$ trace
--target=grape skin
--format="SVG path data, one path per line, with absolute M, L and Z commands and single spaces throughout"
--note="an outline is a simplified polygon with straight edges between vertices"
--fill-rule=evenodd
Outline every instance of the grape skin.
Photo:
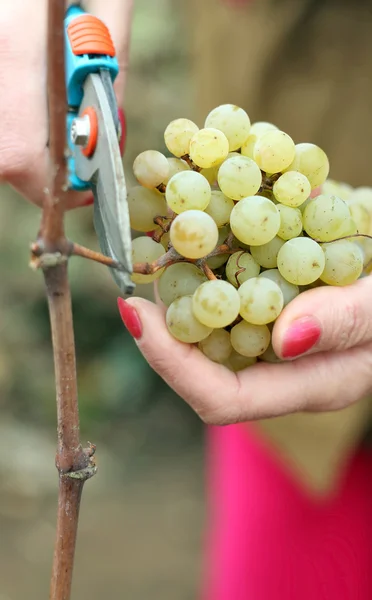
M 165 144 L 169 151 L 177 157 L 181 157 L 189 154 L 190 146 L 190 142 L 192 138 L 199 130 L 198 126 L 193 122 L 188 119 L 181 118 L 172 121 L 166 128 L 164 135 Z
M 363 270 L 364 253 L 358 244 L 348 240 L 341 240 L 339 241 L 321 245 L 325 255 L 325 267 L 319 279 L 329 285 L 341 286 L 345 286 L 355 282 L 360 276 Z
M 165 195 L 166 201 L 170 209 L 175 213 L 179 214 L 187 210 L 198 210 L 203 211 L 209 204 L 211 196 L 211 189 L 207 180 L 200 173 L 189 170 L 177 173 L 170 179 L 167 185 Z
M 305 230 L 311 238 L 324 242 L 332 241 L 349 234 L 356 233 L 356 226 L 352 227 L 353 224 L 349 207 L 345 202 L 336 196 L 322 194 L 312 199 L 307 205 L 303 213 L 303 225 Z
M 251 246 L 251 253 L 253 257 L 260 266 L 267 269 L 271 269 L 277 267 L 277 259 L 278 253 L 280 249 L 285 243 L 282 239 L 277 236 L 275 236 L 271 241 L 265 244 L 258 246 Z
M 190 144 L 190 158 L 196 165 L 202 168 L 210 168 L 221 164 L 227 156 L 229 151 L 229 143 L 225 135 L 217 129 L 209 128 L 205 128 L 198 131 L 192 138 Z
M 298 208 L 294 208 L 279 204 L 278 203 L 277 208 L 280 214 L 280 228 L 278 232 L 278 237 L 286 241 L 295 237 L 298 237 L 302 231 L 303 227 L 302 218 L 302 213 Z
M 166 269 L 159 279 L 158 284 L 158 293 L 161 300 L 167 307 L 175 300 L 180 297 L 193 294 L 199 286 L 207 280 L 207 279 L 203 272 L 194 265 L 189 263 L 181 263 L 183 262 L 173 264 L 166 268 Z
M 294 171 L 288 171 L 279 177 L 273 186 L 273 193 L 276 200 L 281 204 L 296 208 L 303 204 L 311 194 L 311 186 L 309 181 L 306 176 L 301 173 Z
M 269 278 L 277 284 L 281 290 L 283 295 L 284 307 L 291 302 L 298 294 L 299 296 L 300 291 L 298 286 L 288 282 L 280 273 L 278 269 L 269 269 L 262 272 L 259 276 Z
M 254 159 L 254 148 L 257 141 L 259 137 L 265 133 L 270 130 L 277 130 L 278 128 L 274 125 L 270 123 L 266 122 L 257 122 L 252 124 L 248 138 L 244 142 L 241 148 L 241 154 L 250 158 Z
M 133 264 L 138 263 L 150 263 L 156 260 L 166 253 L 162 244 L 156 242 L 151 238 L 146 236 L 142 236 L 132 240 L 132 258 Z M 149 283 L 161 276 L 163 269 L 160 269 L 152 274 L 145 274 L 133 273 L 131 277 L 133 282 L 138 283 Z
M 247 138 L 249 134 L 251 125 L 248 114 L 240 107 L 230 104 L 224 104 L 213 109 L 208 115 L 205 122 L 205 128 L 214 128 L 223 132 L 227 138 L 229 143 L 229 150 L 232 151 L 239 149 Z
M 241 284 L 253 277 L 257 277 L 260 271 L 260 266 L 249 252 L 239 251 L 231 255 L 226 266 L 226 276 L 229 282 L 237 288 Z
M 228 282 L 221 280 L 213 280 L 205 282 L 197 289 L 193 296 L 193 300 L 192 304 L 194 316 L 203 324 L 213 328 L 222 328 L 231 324 L 238 317 L 240 306 L 240 299 L 237 290 Z
M 220 191 L 216 190 L 212 190 L 210 199 L 209 203 L 205 209 L 204 209 L 206 213 L 210 215 L 216 223 L 217 227 L 221 227 L 225 225 L 229 222 L 231 212 L 234 206 L 234 202 Z
M 138 186 L 134 186 L 133 188 L 129 189 L 127 198 L 130 221 L 132 229 L 142 232 L 147 232 L 155 229 L 154 218 L 157 216 L 167 216 L 167 206 L 163 195 L 159 192 L 155 190 L 151 190 Z
M 261 355 L 265 352 L 269 345 L 271 337 L 270 331 L 267 325 L 256 325 L 248 323 L 243 320 L 232 328 L 230 333 L 231 337 L 231 343 L 235 351 L 240 354 L 247 357 L 256 357 Z
M 167 161 L 169 166 L 169 170 L 168 177 L 164 179 L 163 183 L 166 185 L 173 176 L 177 173 L 190 170 L 190 168 L 188 164 L 183 160 L 179 158 L 169 157 L 171 158 L 167 158 Z
M 280 227 L 280 216 L 275 204 L 265 197 L 259 196 L 251 196 L 241 200 L 235 205 L 230 217 L 230 223 L 231 229 L 237 239 L 248 245 L 257 246 L 267 243 L 275 237 Z
M 201 211 L 193 210 L 189 210 L 178 215 L 172 223 L 170 230 L 170 240 L 174 248 L 178 253 L 187 258 L 194 259 L 202 258 L 212 252 L 216 246 L 218 239 L 218 229 L 212 217 Z
M 164 182 L 168 178 L 169 172 L 169 164 L 166 157 L 160 152 L 152 150 L 147 150 L 138 155 L 135 160 L 133 166 L 133 171 L 136 178 L 141 185 L 148 188 L 155 188 Z
M 278 254 L 278 268 L 282 276 L 292 284 L 301 286 L 310 284 L 317 280 L 321 275 L 324 269 L 325 263 L 325 255 L 320 245 L 315 241 L 309 238 L 303 237 L 299 237 L 288 241 L 283 245 Z
M 203 353 L 207 357 L 214 362 L 221 364 L 225 363 L 229 359 L 232 349 L 229 332 L 223 329 L 214 329 L 210 335 L 199 343 L 198 347 Z
M 240 354 L 233 349 L 228 359 L 224 364 L 228 369 L 234 372 L 238 372 L 253 365 L 257 362 L 257 357 L 247 357 Z
M 248 157 L 237 155 L 226 159 L 219 168 L 218 175 L 218 183 L 221 190 L 225 195 L 234 200 L 238 201 L 245 197 L 252 196 L 256 194 L 260 187 L 262 182 L 262 175 L 260 170 L 256 163 Z
M 241 285 L 238 291 L 241 303 L 240 310 L 240 314 L 244 320 L 250 323 L 258 325 L 265 325 L 274 321 L 279 315 L 283 308 L 284 301 L 282 292 L 280 288 L 272 279 L 256 277 L 248 280 Z
M 169 307 L 166 314 L 166 324 L 168 329 L 173 336 L 180 341 L 186 343 L 198 343 L 212 333 L 212 329 L 201 323 L 197 320 L 193 314 L 192 307 L 192 296 L 184 296 L 175 300 Z
M 290 165 L 287 167 L 286 171 L 298 171 L 307 177 L 311 185 L 311 188 L 314 189 L 323 184 L 327 179 L 329 172 L 329 163 L 328 158 L 324 151 L 315 144 L 307 143 L 301 143 L 296 145 L 294 158 Z
M 260 169 L 271 174 L 279 172 L 288 167 L 292 162 L 295 156 L 295 144 L 288 134 L 279 130 L 269 130 L 257 139 L 254 149 L 254 159 Z

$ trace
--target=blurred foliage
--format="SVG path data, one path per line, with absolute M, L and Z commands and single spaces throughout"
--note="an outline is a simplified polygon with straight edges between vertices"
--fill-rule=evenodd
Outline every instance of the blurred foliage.
M 70 276 L 72 292 L 78 369 L 79 398 L 82 428 L 91 435 L 112 435 L 113 430 L 125 420 L 138 418 L 155 406 L 171 406 L 177 401 L 177 411 L 171 410 L 172 419 L 179 417 L 185 423 L 194 424 L 197 420 L 147 365 L 121 323 L 116 306 L 118 291 L 107 268 L 74 257 L 70 262 Z M 0 190 L 0 347 L 0 401 L 2 411 L 27 422 L 50 427 L 55 421 L 55 399 L 52 355 L 48 315 L 41 272 L 34 274 L 28 267 L 29 244 L 36 237 L 40 218 L 39 210 L 27 203 L 8 187 L 2 186 Z M 130 63 L 125 104 L 128 126 L 127 148 L 124 162 L 129 186 L 133 181 L 131 167 L 135 156 L 145 148 L 163 148 L 163 131 L 170 119 L 183 113 L 189 104 L 186 43 L 180 21 L 179 6 L 175 0 L 159 0 L 155 3 L 141 0 L 136 3 L 133 24 Z M 98 248 L 92 221 L 92 208 L 82 208 L 67 215 L 67 233 L 69 238 L 92 248 Z M 141 286 L 136 293 L 151 298 L 152 286 Z

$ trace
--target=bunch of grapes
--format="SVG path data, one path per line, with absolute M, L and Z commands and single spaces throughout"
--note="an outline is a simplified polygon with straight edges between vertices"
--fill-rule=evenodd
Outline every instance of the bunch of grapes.
M 289 135 L 267 121 L 252 123 L 243 108 L 227 104 L 211 110 L 202 129 L 186 118 L 175 119 L 165 129 L 164 140 L 172 158 L 153 150 L 143 152 L 134 161 L 133 170 L 139 185 L 129 190 L 128 199 L 132 229 L 146 234 L 133 240 L 134 283 L 147 283 L 157 279 L 160 298 L 167 307 L 166 324 L 171 334 L 181 342 L 198 345 L 201 351 L 212 360 L 238 371 L 261 360 L 275 363 L 279 360 L 271 347 L 271 333 L 273 325 L 285 306 L 300 293 L 318 285 L 344 286 L 355 282 L 364 272 L 364 267 L 372 257 L 367 243 L 372 232 L 372 209 L 371 190 L 357 189 L 328 180 L 329 162 L 325 152 L 316 145 L 308 143 L 295 144 Z

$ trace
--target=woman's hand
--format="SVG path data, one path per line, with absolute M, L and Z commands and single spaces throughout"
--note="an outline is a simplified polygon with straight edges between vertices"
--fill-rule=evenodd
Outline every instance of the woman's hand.
M 36 204 L 42 204 L 47 178 L 47 146 L 48 132 L 46 80 L 47 58 L 46 36 L 47 32 L 47 0 L 14 0 L 3 3 L 0 13 L 0 58 L 1 64 L 0 81 L 1 85 L 0 110 L 0 180 L 9 182 L 24 196 Z M 120 73 L 115 84 L 119 105 L 122 103 L 127 65 L 129 32 L 132 0 L 89 0 L 83 4 L 85 10 L 102 19 L 108 27 L 115 45 L 120 66 Z M 85 203 L 87 197 L 83 194 L 73 194 L 71 198 L 71 207 Z
M 353 285 L 342 288 L 322 287 L 302 293 L 287 306 L 276 323 L 273 332 L 273 344 L 276 354 L 287 362 L 280 364 L 259 363 L 235 375 L 223 366 L 212 362 L 201 353 L 198 348 L 178 342 L 167 332 L 164 308 L 139 298 L 118 301 L 121 315 L 128 329 L 137 340 L 138 347 L 154 370 L 191 406 L 206 423 L 220 425 L 242 422 L 281 415 L 298 411 L 328 411 L 342 408 L 357 401 L 372 391 L 372 276 L 367 276 Z M 292 358 L 307 353 L 296 361 Z

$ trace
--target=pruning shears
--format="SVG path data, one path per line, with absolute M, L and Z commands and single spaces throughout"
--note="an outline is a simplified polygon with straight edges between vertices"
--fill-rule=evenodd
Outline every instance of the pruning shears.
M 68 146 L 67 166 L 69 188 L 80 191 L 92 190 L 94 197 L 94 223 L 102 252 L 117 262 L 120 268 L 111 270 L 115 280 L 124 294 L 132 293 L 135 286 L 131 280 L 132 262 L 131 233 L 125 179 L 119 143 L 121 134 L 117 103 L 113 87 L 113 83 L 119 71 L 115 50 L 109 31 L 104 23 L 96 17 L 88 14 L 79 5 L 73 5 L 67 11 L 65 18 L 65 66 L 68 112 L 66 121 Z

